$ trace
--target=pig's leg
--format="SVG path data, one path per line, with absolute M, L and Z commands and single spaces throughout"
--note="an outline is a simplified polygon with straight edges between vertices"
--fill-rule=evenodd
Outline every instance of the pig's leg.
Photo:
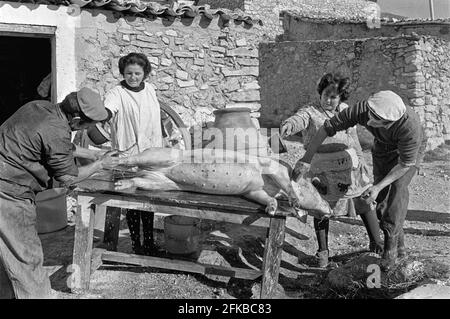
M 134 187 L 141 189 L 148 190 L 157 190 L 164 191 L 177 190 L 181 190 L 179 186 L 171 180 L 167 178 L 161 174 L 156 173 L 151 176 L 146 177 L 148 178 L 142 177 L 137 177 L 129 179 L 120 180 L 115 183 L 115 190 L 122 190 Z
M 268 214 L 272 216 L 275 215 L 278 205 L 276 199 L 268 195 L 264 190 L 260 189 L 260 190 L 251 191 L 243 195 L 243 196 L 247 198 L 255 201 L 262 204 L 266 205 L 266 209 L 265 210 Z
M 279 187 L 287 194 L 290 205 L 295 206 L 298 204 L 298 197 L 295 192 L 290 179 L 287 168 L 280 164 L 274 161 L 272 161 L 269 166 L 263 166 L 263 173 L 267 174 L 273 181 Z
M 155 168 L 170 167 L 179 163 L 180 163 L 183 155 L 183 151 L 178 149 L 170 148 L 156 148 L 149 148 L 138 154 L 118 159 L 118 165 L 129 166 L 137 166 L 143 168 Z

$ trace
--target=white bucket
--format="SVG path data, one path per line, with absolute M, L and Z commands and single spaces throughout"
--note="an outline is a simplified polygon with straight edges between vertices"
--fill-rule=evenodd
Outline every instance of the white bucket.
M 54 232 L 62 229 L 67 226 L 67 213 L 66 192 L 66 188 L 54 188 L 38 193 L 36 196 L 36 206 L 37 222 L 36 226 L 38 234 Z
M 196 253 L 199 248 L 200 231 L 199 224 L 199 219 L 189 217 L 172 215 L 165 218 L 164 221 L 164 229 L 165 247 L 168 252 L 173 254 L 186 255 Z

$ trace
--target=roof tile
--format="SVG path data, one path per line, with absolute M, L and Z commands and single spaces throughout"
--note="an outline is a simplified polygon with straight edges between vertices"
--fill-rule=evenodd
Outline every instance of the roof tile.
M 91 8 L 122 12 L 124 14 L 131 15 L 150 16 L 167 17 L 192 18 L 201 15 L 208 19 L 212 19 L 218 15 L 224 20 L 231 20 L 242 21 L 247 24 L 251 25 L 256 24 L 263 25 L 262 21 L 251 16 L 238 9 L 234 10 L 224 9 L 211 9 L 209 5 L 195 6 L 197 5 L 183 5 L 171 7 L 168 0 L 166 4 L 158 2 L 139 0 L 8 0 L 14 2 L 39 4 L 50 5 L 65 5 L 63 6 L 77 5 L 85 10 Z

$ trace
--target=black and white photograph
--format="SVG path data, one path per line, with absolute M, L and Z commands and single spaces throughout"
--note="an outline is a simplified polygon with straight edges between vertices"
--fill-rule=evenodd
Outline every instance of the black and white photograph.
M 0 299 L 119 300 L 145 300 L 170 317 L 279 317 L 287 305 L 301 308 L 302 300 L 313 301 L 316 312 L 326 300 L 369 300 L 450 299 L 450 0 L 0 0 Z

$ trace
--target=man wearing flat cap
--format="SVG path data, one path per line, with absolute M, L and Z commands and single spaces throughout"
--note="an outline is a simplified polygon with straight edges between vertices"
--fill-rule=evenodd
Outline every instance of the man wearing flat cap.
M 21 107 L 5 122 L 0 127 L 0 298 L 47 298 L 54 297 L 47 274 L 43 267 L 43 253 L 41 243 L 36 230 L 36 217 L 35 194 L 49 188 L 53 178 L 64 186 L 69 186 L 86 178 L 101 168 L 109 159 L 108 155 L 88 165 L 78 168 L 74 161 L 73 146 L 71 142 L 71 131 L 83 129 L 107 119 L 108 114 L 99 95 L 88 88 L 83 88 L 77 92 L 70 93 L 63 102 L 55 105 L 43 100 L 29 102 Z
M 326 120 L 313 139 L 303 158 L 299 160 L 293 174 L 301 174 L 307 170 L 312 157 L 327 136 L 333 136 L 338 132 L 359 124 L 367 128 L 374 135 L 374 145 L 372 150 L 374 183 L 362 196 L 369 203 L 377 203 L 377 213 L 384 236 L 384 249 L 382 259 L 383 270 L 389 270 L 395 265 L 397 259 L 405 256 L 403 225 L 407 213 L 409 198 L 408 186 L 416 172 L 424 154 L 426 143 L 422 126 L 417 115 L 410 107 L 405 105 L 400 96 L 391 91 L 380 91 L 373 94 L 366 100 L 361 101 L 337 114 L 330 119 Z

